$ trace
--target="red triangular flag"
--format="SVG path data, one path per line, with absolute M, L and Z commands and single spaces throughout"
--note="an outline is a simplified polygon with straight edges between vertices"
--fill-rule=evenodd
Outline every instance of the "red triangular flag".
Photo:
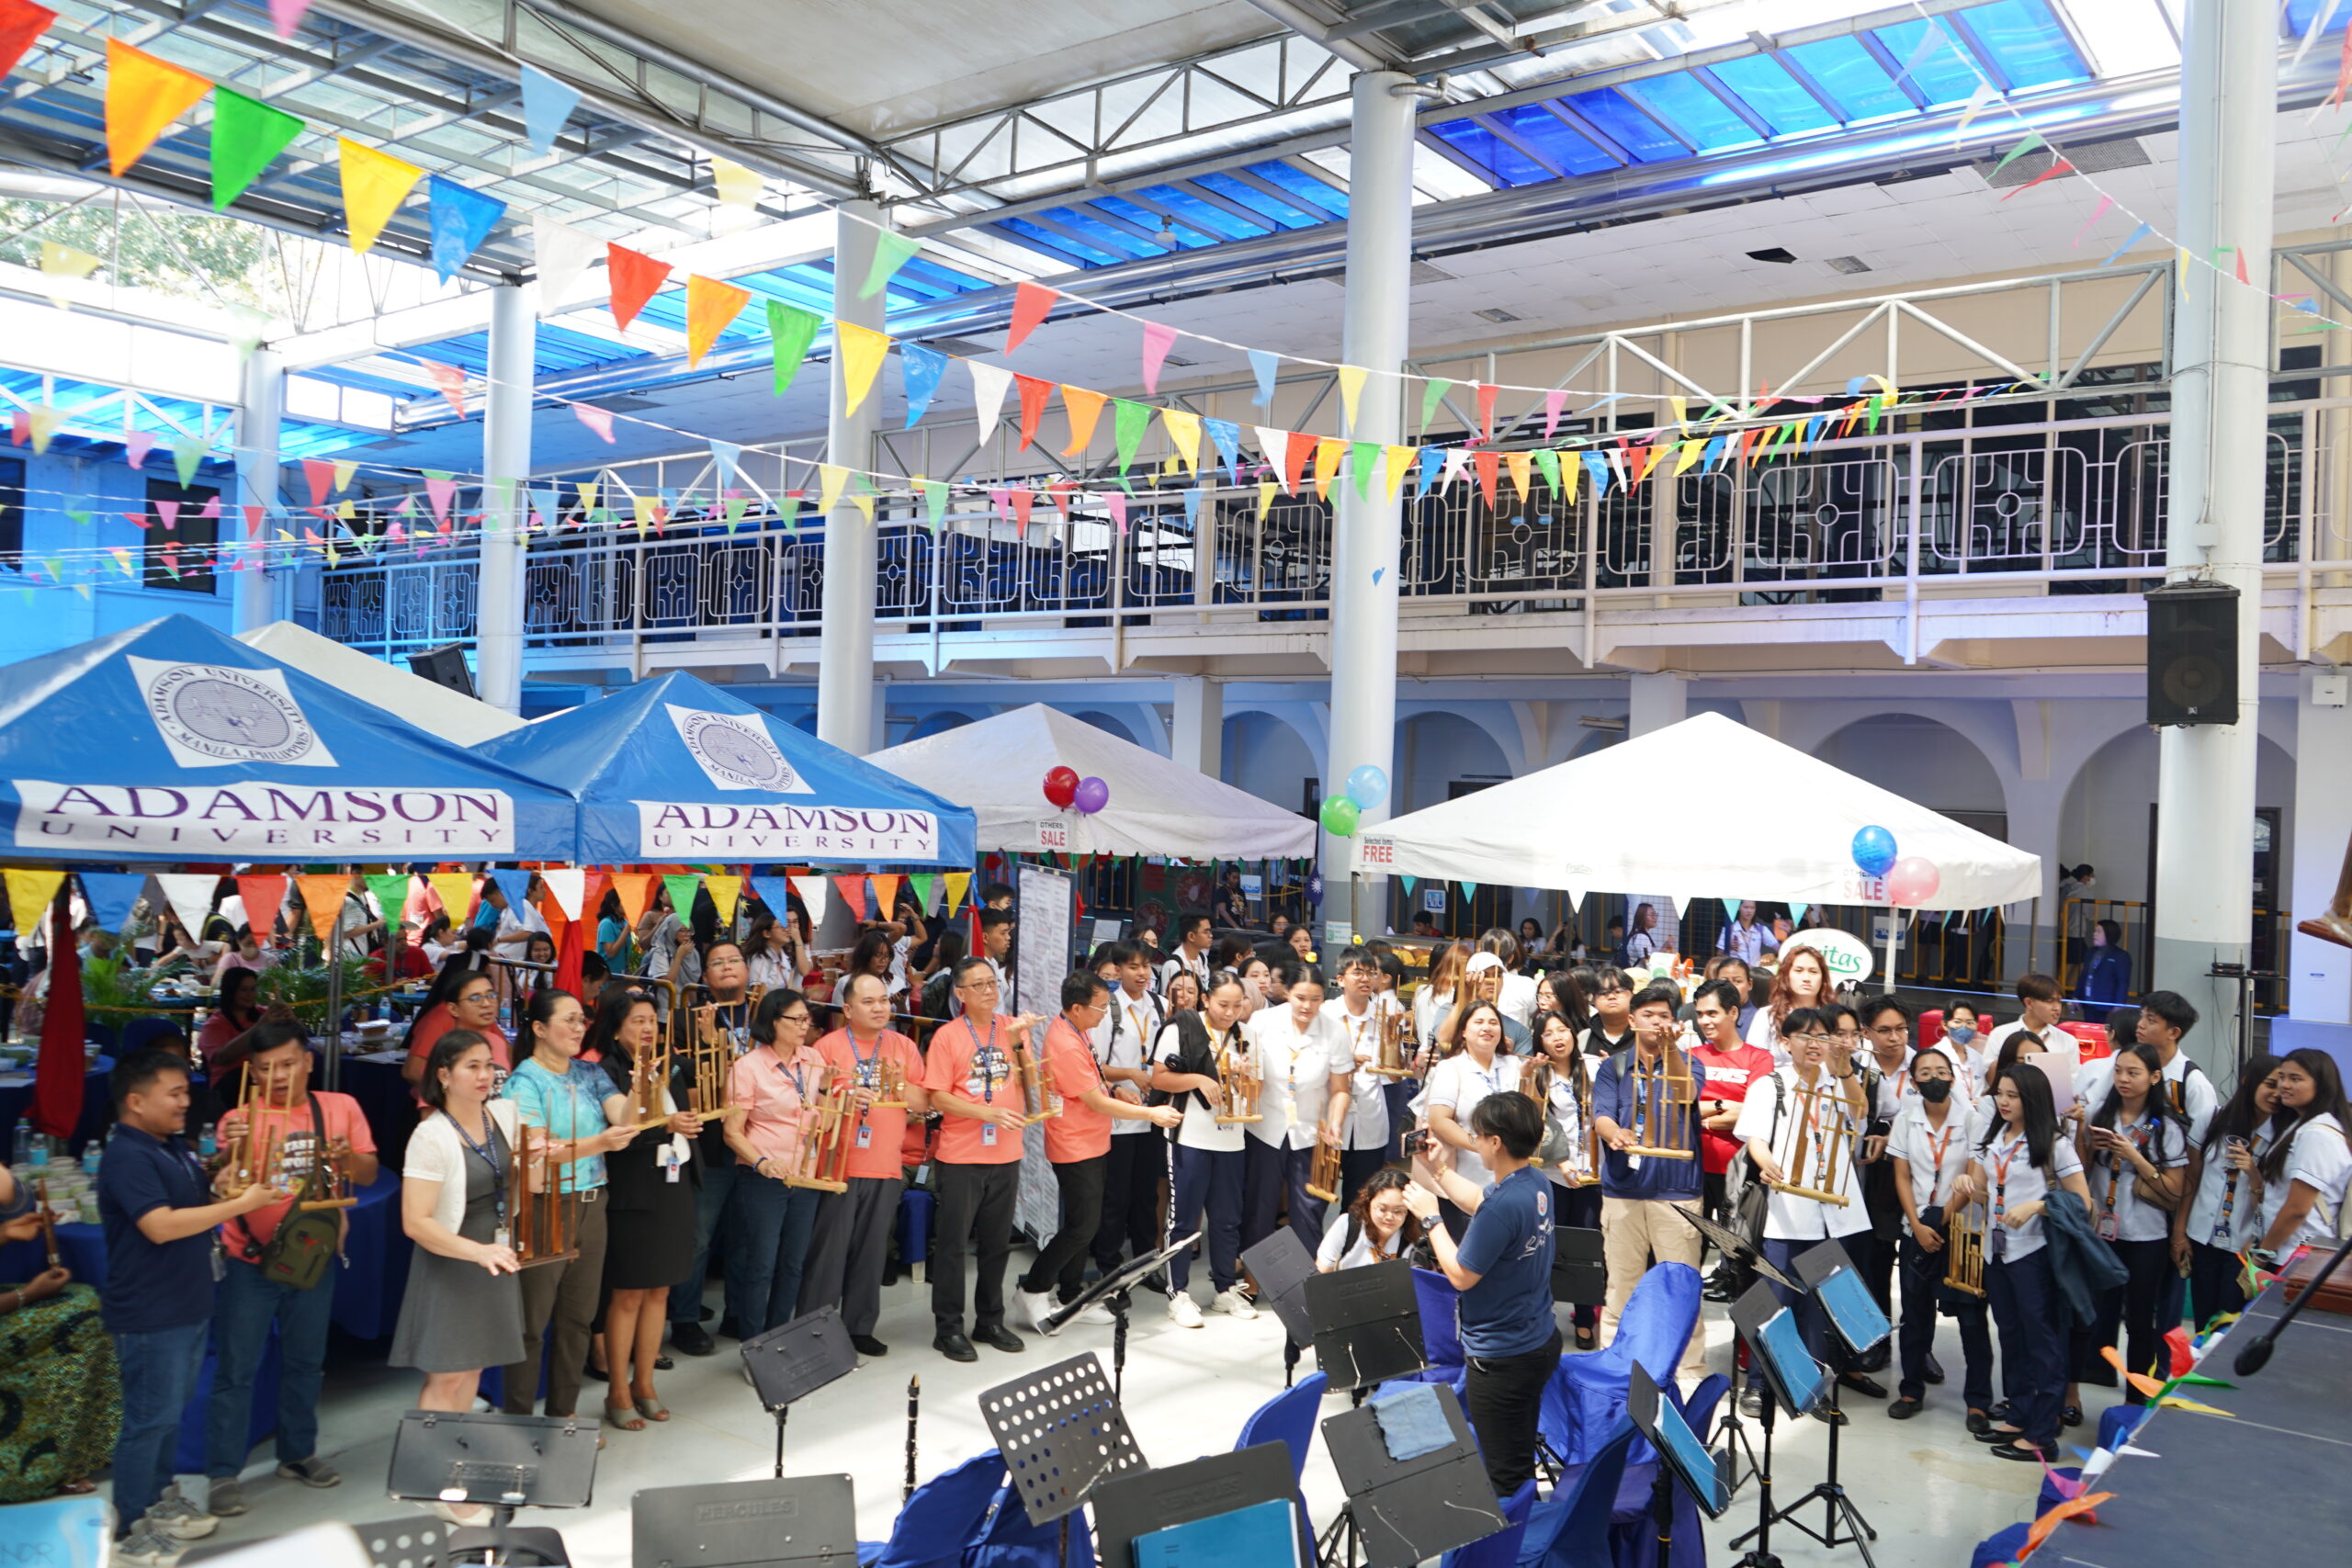
M 26 0 L 0 0 L 0 76 L 11 72 L 31 46 L 57 18 L 57 12 L 29 3 Z
M 1066 524 L 1071 521 L 1069 496 L 1078 488 L 1075 480 L 1060 479 L 1050 483 L 1047 488 Z
M 1495 506 L 1497 500 L 1497 484 L 1500 455 L 1491 451 L 1481 451 L 1472 455 L 1479 484 L 1490 509 Z
M 862 920 L 866 918 L 866 879 L 863 874 L 833 875 L 831 880 L 849 907 L 854 919 Z
M 1024 487 L 1014 487 L 1008 491 L 1008 500 L 1015 520 L 1018 535 L 1025 539 L 1025 530 L 1029 524 L 1035 499 L 1034 491 Z
M 303 473 L 311 496 L 311 505 L 315 508 L 323 506 L 334 487 L 334 464 L 329 461 L 319 459 L 303 459 L 301 465 Z
M 1477 414 L 1485 440 L 1491 443 L 1494 438 L 1494 415 L 1498 386 L 1480 383 L 1476 387 L 1476 400 Z
M 1031 446 L 1035 435 L 1047 400 L 1053 389 L 1053 383 L 1017 374 L 1014 378 L 1020 395 L 1020 419 L 1019 449 L 1025 449 Z
M 625 331 L 673 269 L 670 265 L 642 253 L 614 243 L 607 243 L 611 310 L 619 327 Z
M 1039 284 L 1023 281 L 1017 285 L 1015 300 L 1007 333 L 1004 352 L 1009 355 L 1018 348 L 1035 328 L 1045 321 L 1059 296 L 1057 291 Z
M 1283 487 L 1285 493 L 1295 494 L 1302 481 L 1306 464 L 1317 446 L 1317 438 L 1312 433 L 1286 433 L 1285 451 L 1283 455 Z

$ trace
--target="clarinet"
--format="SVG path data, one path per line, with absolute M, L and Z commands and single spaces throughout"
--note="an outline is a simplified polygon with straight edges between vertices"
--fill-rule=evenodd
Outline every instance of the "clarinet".
M 905 1470 L 902 1492 L 902 1506 L 915 1489 L 917 1473 L 917 1441 L 920 1399 L 920 1375 L 910 1378 L 908 1388 L 906 1449 L 905 1453 Z

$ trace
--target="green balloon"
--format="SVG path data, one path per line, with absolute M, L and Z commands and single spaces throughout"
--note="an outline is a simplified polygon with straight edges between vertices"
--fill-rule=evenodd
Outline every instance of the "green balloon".
M 1360 821 L 1360 809 L 1354 801 L 1343 794 L 1327 796 L 1320 809 L 1320 821 L 1325 829 L 1337 837 L 1347 838 L 1354 835 Z

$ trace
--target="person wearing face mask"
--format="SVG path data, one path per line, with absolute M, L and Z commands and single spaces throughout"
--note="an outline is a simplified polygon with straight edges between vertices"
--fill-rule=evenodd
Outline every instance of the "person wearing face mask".
M 1979 1025 L 1979 1013 L 1972 1002 L 1956 997 L 1944 1004 L 1942 1037 L 1933 1048 L 1944 1053 L 1953 1065 L 1957 1093 L 1973 1100 L 1982 1094 L 1994 1055 L 1983 1044 Z
M 1925 1051 L 1914 1055 L 1908 1066 L 1910 1087 L 1888 1135 L 1887 1149 L 1906 1230 L 1901 1244 L 1900 1372 L 1897 1396 L 1887 1410 L 1891 1419 L 1911 1419 L 1924 1407 L 1925 1391 L 1935 1367 L 1932 1351 L 1941 1295 L 1958 1324 L 1962 1351 L 1962 1394 L 1968 1429 L 1973 1434 L 1990 1430 L 1992 1348 L 1987 1306 L 1983 1297 L 1939 1290 L 1949 1265 L 1947 1250 L 1954 1189 L 1965 1172 L 1984 1123 L 1974 1103 L 1959 1094 L 1951 1061 L 1941 1052 Z
M 1253 1018 L 1255 1047 L 1261 1081 L 1258 1122 L 1248 1123 L 1241 1244 L 1244 1252 L 1275 1231 L 1279 1208 L 1286 1200 L 1291 1227 L 1309 1248 L 1320 1242 L 1326 1203 L 1306 1191 L 1317 1145 L 1343 1146 L 1348 1122 L 1354 1061 L 1343 1032 L 1323 1011 L 1325 990 L 1322 975 L 1314 966 L 1295 963 L 1286 966 L 1288 1005 L 1263 1010 Z

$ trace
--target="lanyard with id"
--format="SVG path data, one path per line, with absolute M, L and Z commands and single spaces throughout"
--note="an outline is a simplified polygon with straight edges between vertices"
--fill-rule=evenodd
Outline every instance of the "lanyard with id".
M 2008 1147 L 2007 1152 L 1998 1157 L 1995 1172 L 1996 1189 L 1992 1207 L 1992 1224 L 1987 1232 L 1987 1251 L 1989 1258 L 1998 1261 L 2006 1257 L 2009 1236 L 2004 1219 L 2006 1204 L 2006 1178 L 2016 1153 L 2027 1143 L 2021 1134 Z
M 1009 1076 L 1009 1071 L 1000 1072 L 1005 1064 L 997 1043 L 998 1019 L 991 1015 L 989 1038 L 984 1046 L 978 1045 L 967 1018 L 964 1021 L 968 1036 L 976 1040 L 973 1066 L 981 1085 L 983 1102 L 992 1106 L 995 1086 Z M 981 1139 L 984 1147 L 994 1147 L 998 1141 L 999 1127 L 992 1120 L 982 1123 Z
M 879 1066 L 884 1045 L 878 1034 L 871 1055 L 859 1053 L 855 1035 L 853 1030 L 849 1034 L 849 1046 L 853 1058 L 854 1082 L 858 1089 L 880 1091 Z M 866 1119 L 865 1111 L 860 1110 L 855 1132 L 854 1147 L 860 1150 L 871 1149 L 873 1130 Z
M 492 1173 L 496 1220 L 492 1245 L 505 1247 L 509 1245 L 505 1171 L 495 1152 L 497 1135 L 494 1122 L 484 1110 L 485 1139 L 478 1144 L 445 1108 L 442 1111 L 468 1150 L 481 1158 Z

